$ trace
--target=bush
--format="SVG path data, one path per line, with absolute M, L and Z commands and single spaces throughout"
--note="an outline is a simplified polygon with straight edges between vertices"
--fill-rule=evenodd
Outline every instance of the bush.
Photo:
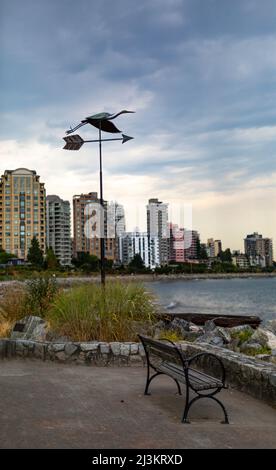
M 145 334 L 151 332 L 151 328 L 155 321 L 155 311 L 152 301 L 151 295 L 146 292 L 144 287 L 136 283 L 114 282 L 108 282 L 103 290 L 101 285 L 96 284 L 73 287 L 68 292 L 62 292 L 55 300 L 46 317 L 50 324 L 50 327 L 58 333 L 66 336 L 75 341 L 89 341 L 93 340 L 108 341 L 137 341 L 137 333 L 142 332 Z
M 58 291 L 56 280 L 54 277 L 39 277 L 31 280 L 27 282 L 25 299 L 24 304 L 26 315 L 36 315 L 42 317 L 44 317 L 47 311 L 50 307 L 55 298 Z
M 176 331 L 166 330 L 161 330 L 158 335 L 158 339 L 166 339 L 173 342 L 183 341 L 183 337 L 178 333 Z

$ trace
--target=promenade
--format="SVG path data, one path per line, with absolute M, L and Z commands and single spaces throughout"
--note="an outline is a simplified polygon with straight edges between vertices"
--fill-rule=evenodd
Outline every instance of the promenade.
M 260 401 L 238 391 L 230 389 L 220 393 L 220 397 L 228 409 L 231 425 L 220 424 L 222 417 L 220 408 L 210 400 L 201 400 L 190 410 L 191 425 L 185 425 L 180 422 L 185 397 L 176 395 L 175 384 L 166 377 L 159 377 L 152 385 L 152 395 L 147 397 L 143 395 L 146 369 L 142 367 L 94 367 L 62 365 L 29 360 L 2 360 L 0 364 L 1 397 L 0 404 L 0 449 L 29 448 L 99 448 L 186 448 L 276 448 L 276 410 Z

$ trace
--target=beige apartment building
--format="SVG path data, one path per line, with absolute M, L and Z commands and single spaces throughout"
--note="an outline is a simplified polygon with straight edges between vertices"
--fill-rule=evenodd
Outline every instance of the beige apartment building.
M 31 241 L 34 236 L 38 239 L 40 247 L 45 254 L 46 246 L 46 203 L 44 183 L 40 183 L 40 178 L 35 171 L 24 168 L 20 168 L 15 170 L 6 170 L 0 180 L 0 247 L 21 259 L 27 259 L 27 256 Z
M 91 203 L 101 204 L 96 191 L 91 193 L 76 195 L 73 196 L 73 231 L 74 235 L 73 242 L 73 256 L 76 257 L 78 252 L 85 252 L 97 256 L 100 260 L 100 238 L 95 235 L 97 222 L 93 223 L 89 223 L 89 219 L 92 220 L 93 216 L 93 211 L 87 210 L 88 205 Z M 106 216 L 105 214 L 104 221 L 104 226 L 103 230 L 105 235 L 105 258 L 111 260 L 115 260 L 116 252 L 116 247 L 115 238 L 106 238 L 107 229 Z M 105 200 L 104 204 L 107 209 L 107 203 Z

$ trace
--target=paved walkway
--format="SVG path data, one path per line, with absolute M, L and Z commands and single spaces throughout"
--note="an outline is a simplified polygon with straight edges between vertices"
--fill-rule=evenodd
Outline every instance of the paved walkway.
M 140 367 L 134 368 L 108 368 L 62 365 L 35 361 L 5 360 L 0 362 L 0 448 L 176 448 L 276 448 L 276 410 L 263 403 L 235 390 L 222 391 L 220 395 L 228 409 L 231 422 L 229 426 L 219 423 L 222 417 L 220 408 L 210 400 L 199 401 L 192 409 L 190 417 L 193 424 L 187 425 L 181 424 L 180 420 L 183 408 L 184 398 L 175 394 L 175 383 L 168 378 L 164 377 L 157 378 L 152 387 L 153 395 L 145 397 L 143 393 L 146 370 Z

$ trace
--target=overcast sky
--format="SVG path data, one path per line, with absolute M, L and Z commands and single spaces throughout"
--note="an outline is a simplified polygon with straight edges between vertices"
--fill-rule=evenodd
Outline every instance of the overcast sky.
M 102 111 L 117 112 L 123 109 L 135 110 L 136 114 L 122 115 L 115 122 L 123 132 L 136 138 L 122 146 L 120 142 L 106 143 L 103 149 L 105 198 L 123 203 L 126 208 L 128 230 L 137 225 L 145 229 L 145 208 L 148 198 L 157 197 L 175 207 L 176 221 L 180 205 L 193 204 L 193 227 L 200 231 L 202 241 L 209 237 L 222 238 L 224 248 L 238 249 L 243 247 L 243 236 L 256 230 L 276 240 L 276 1 L 270 0 L 112 0 L 0 0 L 0 35 L 1 49 L 0 72 L 0 104 L 1 171 L 23 167 L 35 169 L 45 183 L 47 194 L 56 194 L 71 201 L 73 194 L 99 190 L 97 144 L 86 144 L 78 153 L 62 150 L 64 131 L 89 115 Z M 97 138 L 97 130 L 86 125 L 79 132 L 83 137 Z

